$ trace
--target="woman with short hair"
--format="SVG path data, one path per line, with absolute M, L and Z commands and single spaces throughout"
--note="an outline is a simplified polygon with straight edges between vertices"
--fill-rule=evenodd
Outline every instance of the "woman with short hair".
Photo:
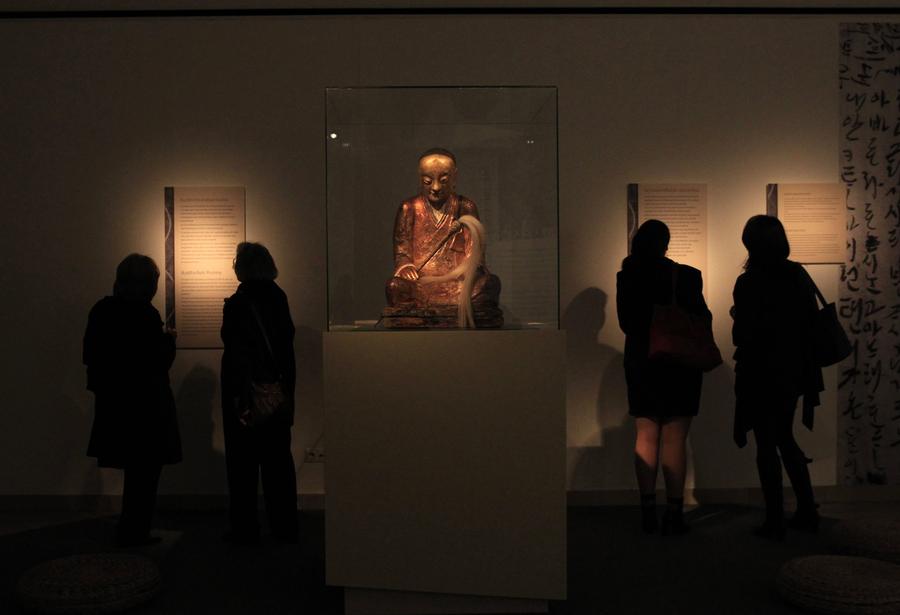
M 258 481 L 261 474 L 270 532 L 280 542 L 297 542 L 296 474 L 291 449 L 291 428 L 293 424 L 295 379 L 294 330 L 286 295 L 275 282 L 278 272 L 271 254 L 262 244 L 243 242 L 237 246 L 234 269 L 240 284 L 236 292 L 225 300 L 221 335 L 224 345 L 222 360 L 222 396 L 226 462 L 230 499 L 230 529 L 225 539 L 237 543 L 257 542 L 259 538 L 259 524 L 257 516 L 257 497 Z M 261 390 L 266 390 L 278 400 L 270 417 L 258 414 Z
M 766 507 L 764 524 L 753 532 L 759 536 L 779 540 L 783 539 L 786 527 L 816 531 L 819 520 L 807 465 L 809 461 L 793 437 L 793 424 L 798 398 L 803 395 L 803 422 L 811 430 L 813 423 L 813 408 L 819 404 L 819 392 L 824 389 L 822 374 L 813 354 L 813 323 L 818 308 L 811 279 L 801 264 L 788 259 L 790 248 L 782 223 L 773 216 L 757 215 L 746 221 L 741 240 L 749 252 L 743 271 L 734 286 L 733 327 L 736 405 L 734 439 L 740 448 L 746 445 L 748 431 L 753 431 L 757 447 L 757 467 Z M 797 511 L 792 520 L 785 524 L 783 506 L 782 463 L 790 479 L 797 501 Z
M 661 460 L 667 495 L 667 505 L 662 524 L 662 534 L 684 534 L 690 529 L 683 517 L 683 497 L 686 469 L 686 440 L 693 417 L 698 414 L 703 373 L 699 369 L 649 360 L 650 329 L 655 305 L 671 304 L 674 299 L 683 310 L 711 321 L 711 316 L 702 294 L 702 276 L 699 270 L 666 258 L 670 236 L 668 227 L 660 220 L 646 220 L 632 238 L 630 255 L 623 260 L 622 269 L 617 275 L 617 313 L 620 326 L 626 336 L 624 358 L 629 410 L 636 422 L 635 469 L 641 498 L 642 528 L 646 533 L 654 533 L 658 527 L 656 508 L 656 485 L 658 469 Z
M 157 290 L 159 271 L 151 257 L 132 253 L 118 265 L 112 296 L 104 297 L 91 308 L 83 343 L 83 361 L 87 368 L 88 389 L 95 393 L 95 414 L 87 454 L 97 458 L 98 466 L 123 469 L 124 478 L 121 515 L 118 522 L 116 541 L 120 546 L 138 546 L 159 541 L 150 532 L 162 466 L 182 461 L 182 453 L 174 399 L 169 382 L 168 371 L 175 357 L 175 331 L 164 329 L 162 319 L 151 302 Z

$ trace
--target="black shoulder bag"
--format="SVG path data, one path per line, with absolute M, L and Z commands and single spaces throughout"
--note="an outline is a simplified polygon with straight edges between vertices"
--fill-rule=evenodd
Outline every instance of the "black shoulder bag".
M 824 297 L 808 272 L 804 269 L 804 274 L 822 307 L 817 309 L 813 324 L 813 347 L 815 360 L 820 367 L 826 367 L 839 362 L 851 354 L 852 348 L 847 335 L 839 321 L 835 304 L 826 302 Z
M 276 371 L 276 378 L 274 382 L 261 382 L 251 379 L 250 388 L 250 397 L 248 406 L 241 415 L 240 419 L 243 424 L 250 427 L 258 426 L 269 422 L 274 415 L 278 413 L 286 403 L 286 398 L 283 383 L 283 376 L 276 359 L 264 326 L 255 305 L 251 301 L 250 306 L 263 339 L 269 356 Z

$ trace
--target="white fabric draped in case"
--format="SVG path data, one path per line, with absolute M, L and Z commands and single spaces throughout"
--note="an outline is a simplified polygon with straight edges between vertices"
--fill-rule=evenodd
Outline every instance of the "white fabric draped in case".
M 472 251 L 461 264 L 446 274 L 439 276 L 422 276 L 419 281 L 424 284 L 445 282 L 462 278 L 458 303 L 458 327 L 463 328 L 475 328 L 475 323 L 471 297 L 476 271 L 481 263 L 486 243 L 486 235 L 484 227 L 478 219 L 469 215 L 462 215 L 458 221 L 469 229 L 472 239 Z

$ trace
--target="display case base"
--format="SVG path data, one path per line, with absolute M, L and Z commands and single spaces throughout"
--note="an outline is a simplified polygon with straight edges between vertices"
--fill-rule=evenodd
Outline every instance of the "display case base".
M 516 613 L 548 613 L 548 600 L 526 599 L 416 592 L 397 591 L 357 588 L 345 588 L 344 593 L 345 615 L 420 615 Z
M 385 307 L 382 313 L 382 323 L 386 329 L 459 329 L 458 306 L 434 306 L 429 308 L 407 307 Z M 502 310 L 496 307 L 476 307 L 473 311 L 476 327 L 480 329 L 500 329 L 504 323 Z
M 529 602 L 566 599 L 565 391 L 564 331 L 433 331 L 331 332 L 324 334 L 325 431 L 328 439 L 326 526 L 326 580 L 329 585 L 390 591 L 513 598 Z

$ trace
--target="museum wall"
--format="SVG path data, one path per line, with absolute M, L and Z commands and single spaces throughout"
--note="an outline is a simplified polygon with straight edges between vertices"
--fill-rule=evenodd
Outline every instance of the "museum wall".
M 277 260 L 297 328 L 298 410 L 294 447 L 297 464 L 322 433 L 321 347 L 326 318 L 325 159 L 325 88 L 329 86 L 416 85 L 558 85 L 559 127 L 560 321 L 568 336 L 568 478 L 570 490 L 631 490 L 633 424 L 628 420 L 622 364 L 623 337 L 615 316 L 615 275 L 626 249 L 626 183 L 633 182 L 708 183 L 709 264 L 704 281 L 718 342 L 729 361 L 705 377 L 701 411 L 692 431 L 690 483 L 699 488 L 741 488 L 756 485 L 753 451 L 736 449 L 730 438 L 733 405 L 730 324 L 731 289 L 745 256 L 739 237 L 745 219 L 764 210 L 767 182 L 838 182 L 838 28 L 841 16 L 456 16 L 431 16 L 33 20 L 0 20 L 0 171 L 4 211 L 2 284 L 6 298 L 0 309 L 5 330 L 3 385 L 5 428 L 0 431 L 0 495 L 118 493 L 119 474 L 100 470 L 84 455 L 93 411 L 80 354 L 84 324 L 91 304 L 110 291 L 116 264 L 129 252 L 143 252 L 163 264 L 163 186 L 246 186 L 247 238 L 267 243 Z M 172 370 L 186 460 L 164 472 L 161 493 L 220 494 L 225 492 L 218 386 L 220 351 L 183 350 Z M 801 434 L 817 485 L 836 484 L 835 371 L 826 370 L 827 389 L 814 432 Z M 835 299 L 840 267 L 822 265 L 809 268 L 828 299 Z M 298 489 L 305 494 L 322 491 L 322 465 L 302 466 Z

